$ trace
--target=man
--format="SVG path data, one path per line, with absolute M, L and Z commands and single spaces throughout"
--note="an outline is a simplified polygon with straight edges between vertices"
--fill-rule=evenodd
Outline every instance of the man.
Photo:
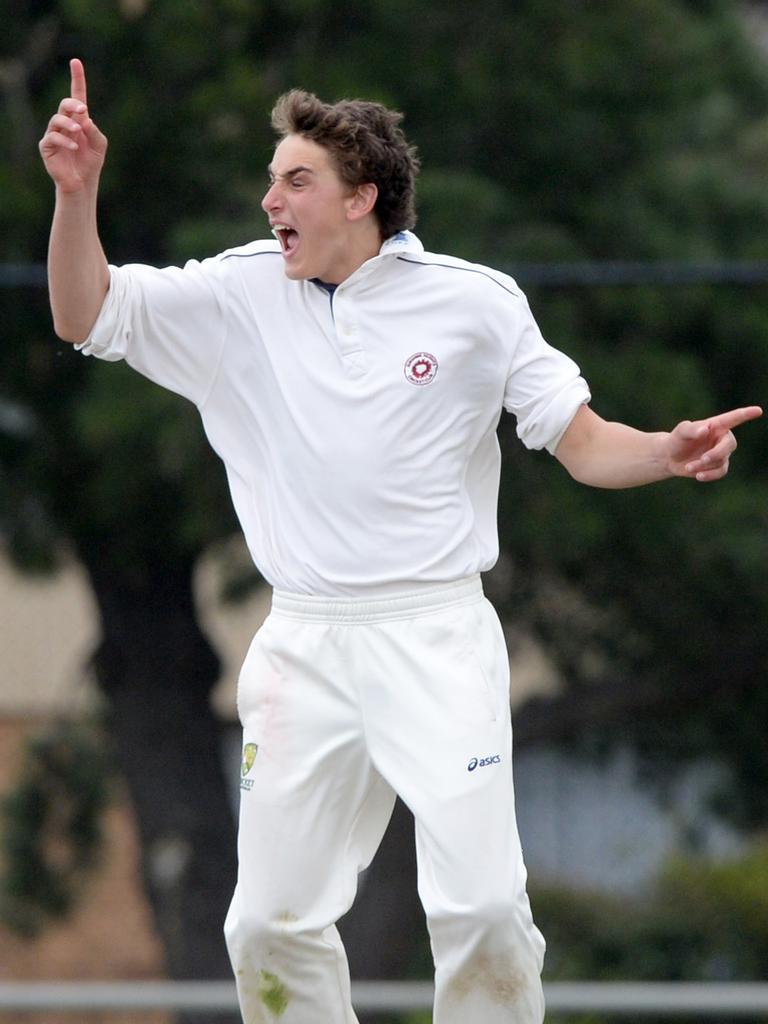
M 244 730 L 238 883 L 225 928 L 246 1024 L 279 1018 L 283 1024 L 352 1024 L 348 971 L 334 923 L 352 904 L 358 873 L 375 854 L 398 792 L 415 814 L 420 896 L 426 911 L 436 968 L 435 1024 L 534 1024 L 544 1018 L 540 973 L 545 945 L 531 918 L 513 804 L 507 656 L 498 620 L 482 594 L 479 574 L 495 562 L 499 454 L 495 430 L 502 407 L 516 414 L 519 436 L 529 448 L 548 448 L 576 480 L 601 487 L 627 487 L 681 475 L 705 482 L 724 477 L 735 443 L 731 429 L 762 414 L 753 406 L 653 434 L 603 420 L 590 409 L 588 388 L 571 359 L 546 345 L 514 280 L 487 268 L 428 253 L 411 233 L 417 159 L 399 129 L 400 116 L 378 105 L 349 100 L 331 107 L 300 91 L 283 96 L 272 113 L 279 140 L 263 205 L 277 241 L 257 242 L 181 268 L 108 267 L 96 227 L 96 191 L 107 142 L 88 114 L 83 64 L 73 60 L 71 92 L 50 122 L 40 150 L 58 192 L 48 261 L 54 325 L 59 336 L 104 359 L 125 359 L 142 373 L 197 403 L 211 443 L 225 463 L 235 506 L 254 560 L 274 589 L 273 611 L 254 640 L 241 673 L 237 703 Z

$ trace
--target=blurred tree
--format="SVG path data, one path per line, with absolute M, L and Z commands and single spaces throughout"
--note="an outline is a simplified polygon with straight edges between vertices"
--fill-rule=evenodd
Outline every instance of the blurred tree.
M 768 858 L 764 840 L 759 840 L 742 855 L 725 864 L 678 856 L 665 866 L 655 884 L 641 894 L 610 894 L 534 886 L 532 893 L 535 911 L 549 938 L 547 972 L 549 979 L 568 980 L 587 977 L 596 980 L 703 981 L 751 981 L 764 978 L 768 940 L 766 909 Z
M 66 57 L 77 54 L 87 62 L 92 112 L 111 140 L 100 205 L 102 233 L 110 260 L 178 261 L 245 241 L 265 230 L 258 204 L 271 148 L 267 114 L 277 92 L 299 84 L 331 99 L 356 93 L 401 107 L 425 163 L 419 231 L 428 246 L 513 269 L 527 259 L 765 258 L 768 203 L 762 180 L 768 137 L 768 75 L 730 0 L 633 0 L 618 11 L 604 3 L 483 0 L 471 7 L 423 0 L 417 18 L 405 0 L 259 0 L 118 0 L 27 0 L 9 24 L 1 54 L 0 260 L 38 259 L 44 250 L 51 190 L 29 141 L 31 117 L 42 127 L 67 89 Z M 182 873 L 185 927 L 166 940 L 186 946 L 170 964 L 177 975 L 227 969 L 200 941 L 216 938 L 232 871 L 230 830 L 207 698 L 218 666 L 195 621 L 190 575 L 199 550 L 234 529 L 222 480 L 188 406 L 113 366 L 93 366 L 53 340 L 42 300 L 5 292 L 0 298 L 5 342 L 0 352 L 0 508 L 13 553 L 27 568 L 49 565 L 64 540 L 87 565 L 102 615 L 104 639 L 95 661 L 142 824 L 149 887 L 162 911 L 153 848 Z M 517 738 L 549 735 L 628 736 L 675 755 L 714 749 L 732 766 L 737 780 L 727 805 L 746 822 L 766 821 L 768 756 L 760 731 L 768 699 L 761 681 L 765 662 L 765 481 L 758 468 L 759 427 L 744 431 L 738 464 L 727 484 L 705 489 L 677 482 L 626 494 L 579 489 L 548 459 L 524 454 L 503 418 L 502 564 L 490 582 L 504 615 L 544 639 L 570 685 L 562 699 L 520 714 Z M 544 334 L 578 358 L 594 388 L 597 411 L 653 429 L 761 397 L 768 371 L 767 318 L 762 291 L 630 288 L 531 294 Z M 358 974 L 375 973 L 384 941 L 372 922 L 353 956 Z M 374 871 L 362 899 L 378 899 Z

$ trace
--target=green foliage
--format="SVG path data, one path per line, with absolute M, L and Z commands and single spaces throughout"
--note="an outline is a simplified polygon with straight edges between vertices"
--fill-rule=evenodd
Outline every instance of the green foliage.
M 91 871 L 98 861 L 102 840 L 101 824 L 103 811 L 108 802 L 111 768 L 102 737 L 90 727 L 60 722 L 46 732 L 33 737 L 28 741 L 19 779 L 15 788 L 2 802 L 0 898 L 0 920 L 13 931 L 27 937 L 36 935 L 49 920 L 66 916 L 74 905 Z
M 768 954 L 768 886 L 768 846 L 761 840 L 741 858 L 715 864 L 701 860 L 676 859 L 668 865 L 652 891 L 637 897 L 613 896 L 533 885 L 531 895 L 535 918 L 547 937 L 548 947 L 544 980 L 665 981 L 755 981 L 764 978 Z M 601 1024 L 611 1024 L 613 1018 L 600 1016 Z

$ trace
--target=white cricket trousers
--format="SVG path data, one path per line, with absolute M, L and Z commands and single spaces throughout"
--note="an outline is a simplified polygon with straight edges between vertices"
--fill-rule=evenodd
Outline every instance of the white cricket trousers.
M 383 600 L 323 599 L 275 592 L 271 614 L 252 642 L 239 679 L 238 708 L 244 731 L 239 838 L 239 877 L 225 927 L 244 1024 L 355 1024 L 347 962 L 335 923 L 353 904 L 359 872 L 370 863 L 385 831 L 397 792 L 414 814 L 420 896 L 426 914 L 435 966 L 434 1024 L 541 1024 L 545 1015 L 540 974 L 545 944 L 532 920 L 514 809 L 507 653 L 498 618 L 483 594 L 479 576 Z

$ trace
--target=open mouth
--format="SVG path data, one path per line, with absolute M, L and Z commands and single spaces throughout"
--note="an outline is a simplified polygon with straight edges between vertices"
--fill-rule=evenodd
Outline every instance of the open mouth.
M 298 245 L 299 236 L 297 231 L 290 226 L 280 223 L 272 224 L 272 233 L 277 238 L 280 243 L 284 257 L 289 257 L 294 253 Z

